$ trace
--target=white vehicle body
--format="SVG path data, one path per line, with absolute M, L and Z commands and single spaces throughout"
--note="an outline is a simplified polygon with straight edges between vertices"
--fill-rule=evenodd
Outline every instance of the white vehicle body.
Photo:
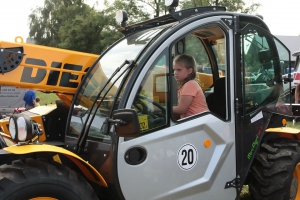
M 300 51 L 298 51 L 292 54 L 292 55 L 296 57 L 296 59 L 294 67 L 294 71 L 292 72 L 292 76 L 294 80 L 293 79 L 292 86 L 296 87 L 296 85 L 300 83 Z

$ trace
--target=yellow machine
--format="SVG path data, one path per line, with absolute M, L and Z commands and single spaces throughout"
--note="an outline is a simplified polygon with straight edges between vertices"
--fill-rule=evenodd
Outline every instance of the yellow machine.
M 75 93 L 85 74 L 99 56 L 94 54 L 79 52 L 27 43 L 23 43 L 23 39 L 18 36 L 15 39 L 15 43 L 11 42 L 0 41 L 0 59 L 1 63 L 0 68 L 0 74 L 1 84 L 23 88 L 36 90 L 48 93 L 55 93 L 61 100 L 60 104 L 69 107 Z M 42 129 L 45 130 L 42 121 L 42 117 L 56 109 L 56 106 L 47 107 L 43 106 L 30 111 L 33 113 L 32 118 L 40 124 Z M 0 126 L 3 132 L 9 137 L 8 124 L 8 118 L 0 120 Z M 39 141 L 45 141 L 45 134 L 43 134 Z
M 252 199 L 287 199 L 300 200 L 300 130 L 286 126 L 284 119 L 288 117 L 300 116 L 300 105 L 292 103 L 291 73 L 282 78 L 286 65 L 290 71 L 290 51 L 272 34 L 261 18 L 251 15 L 227 12 L 225 7 L 211 6 L 175 11 L 179 0 L 164 1 L 170 13 L 138 24 L 127 26 L 127 15 L 124 10 L 117 13 L 117 19 L 122 27 L 119 31 L 125 36 L 106 49 L 100 56 L 22 43 L 0 42 L 0 84 L 57 93 L 61 100 L 56 102 L 56 106 L 38 107 L 11 116 L 0 121 L 1 128 L 0 143 L 0 199 L 46 199 L 81 200 L 108 199 L 133 200 L 150 199 L 161 200 L 180 199 L 185 200 L 206 199 L 222 199 L 226 200 L 239 199 L 243 186 L 248 184 Z M 188 69 L 190 79 L 200 79 L 200 86 L 195 93 L 184 93 L 190 96 L 201 94 L 208 108 L 201 112 L 193 112 L 190 116 L 178 118 L 173 108 L 182 102 L 173 70 L 173 59 L 180 54 L 188 54 L 193 56 L 197 62 L 197 71 Z
M 0 74 L 1 84 L 6 85 L 15 86 L 21 88 L 32 89 L 50 93 L 50 92 L 57 93 L 62 100 L 69 105 L 73 95 L 74 95 L 84 75 L 95 61 L 98 57 L 98 55 L 49 47 L 34 44 L 22 43 L 24 41 L 16 36 L 15 43 L 10 42 L 0 41 L 0 57 L 1 61 L 0 70 Z

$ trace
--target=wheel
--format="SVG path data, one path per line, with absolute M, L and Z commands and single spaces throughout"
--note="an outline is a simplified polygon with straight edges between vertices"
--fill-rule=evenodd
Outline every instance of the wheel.
M 287 139 L 282 138 L 265 143 L 262 144 L 260 151 L 255 158 L 255 163 L 251 170 L 252 179 L 249 185 L 249 189 L 252 199 L 277 200 L 300 200 L 300 192 L 298 192 L 300 188 L 300 184 L 299 180 L 300 176 L 300 145 L 298 141 Z
M 56 162 L 50 163 L 46 161 L 29 158 L 24 160 L 19 160 L 13 161 L 11 165 L 4 165 L 0 166 L 0 200 L 8 200 L 51 199 L 76 200 L 89 199 L 98 199 L 91 186 L 87 183 L 85 179 L 74 171 Z

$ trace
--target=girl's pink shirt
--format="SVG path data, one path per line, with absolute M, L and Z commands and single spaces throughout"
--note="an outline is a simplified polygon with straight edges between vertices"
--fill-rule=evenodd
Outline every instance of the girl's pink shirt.
M 201 88 L 198 83 L 194 80 L 191 80 L 187 82 L 178 90 L 178 101 L 182 95 L 186 95 L 194 97 L 191 103 L 191 104 L 186 112 L 179 117 L 183 118 L 186 117 L 209 110 L 206 101 L 206 99 Z

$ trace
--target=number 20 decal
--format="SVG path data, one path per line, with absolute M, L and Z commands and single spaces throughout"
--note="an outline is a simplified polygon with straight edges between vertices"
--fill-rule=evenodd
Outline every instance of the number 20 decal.
M 184 170 L 190 170 L 196 165 L 198 157 L 198 153 L 195 147 L 191 144 L 183 144 L 185 145 L 181 146 L 178 152 L 177 157 L 178 155 L 178 159 L 177 161 L 179 166 Z

